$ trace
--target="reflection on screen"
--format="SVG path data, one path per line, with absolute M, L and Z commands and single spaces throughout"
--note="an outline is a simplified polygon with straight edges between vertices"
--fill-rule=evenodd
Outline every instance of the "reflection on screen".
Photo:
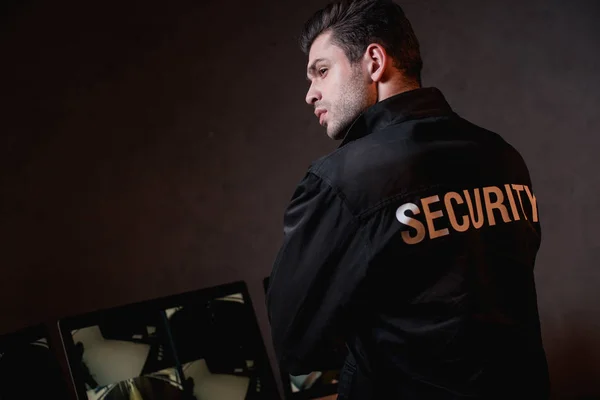
M 290 375 L 290 387 L 293 393 L 309 390 L 317 390 L 330 385 L 336 385 L 339 380 L 339 370 L 332 370 L 330 371 L 314 371 L 309 374 L 296 376 Z
M 88 400 L 113 399 L 136 399 L 155 398 L 158 394 L 165 399 L 180 399 L 184 390 L 180 375 L 175 367 L 176 363 L 163 326 L 161 313 L 116 313 L 102 319 L 100 324 L 71 331 L 76 359 L 81 377 L 85 385 Z
M 85 393 L 87 400 L 118 399 L 255 400 L 277 399 L 278 395 L 254 313 L 245 291 L 231 292 L 216 290 L 208 293 L 200 291 L 93 314 L 72 319 L 61 324 L 61 333 L 69 332 L 70 346 L 66 346 L 71 364 L 76 370 L 73 375 L 80 393 Z
M 249 313 L 242 294 L 238 293 L 214 299 L 205 303 L 184 306 L 173 312 L 169 311 L 169 322 L 175 348 L 182 364 L 184 374 L 193 381 L 193 392 L 197 399 L 239 399 L 254 398 L 261 393 L 260 377 L 256 374 L 255 340 L 244 327 L 251 326 L 253 314 Z

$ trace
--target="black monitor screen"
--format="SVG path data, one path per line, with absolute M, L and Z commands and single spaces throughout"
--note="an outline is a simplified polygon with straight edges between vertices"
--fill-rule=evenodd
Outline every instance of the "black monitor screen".
M 84 315 L 61 321 L 60 325 L 74 381 L 81 399 L 194 399 L 221 400 L 276 399 L 278 395 L 262 339 L 245 284 L 235 283 Z

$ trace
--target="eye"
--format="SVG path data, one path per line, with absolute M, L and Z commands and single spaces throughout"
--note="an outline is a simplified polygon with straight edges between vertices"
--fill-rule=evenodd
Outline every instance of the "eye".
M 324 76 L 328 69 L 326 68 L 320 68 L 319 70 L 319 74 L 320 76 Z

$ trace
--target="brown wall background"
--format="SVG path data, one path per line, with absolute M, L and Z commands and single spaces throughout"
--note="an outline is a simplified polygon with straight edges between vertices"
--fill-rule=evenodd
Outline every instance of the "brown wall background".
M 327 138 L 304 101 L 306 60 L 296 47 L 295 38 L 307 16 L 326 3 L 321 0 L 283 2 L 274 0 L 232 1 L 43 2 L 11 0 L 0 6 L 1 92 L 0 185 L 0 333 L 40 322 L 239 280 L 247 281 L 264 335 L 269 338 L 261 280 L 268 275 L 281 239 L 282 214 L 295 186 L 311 161 L 338 146 Z M 556 398 L 600 395 L 600 301 L 597 293 L 600 282 L 598 227 L 600 223 L 598 150 L 600 125 L 600 3 L 593 1 L 475 1 L 408 0 L 401 2 L 420 39 L 425 66 L 423 84 L 440 88 L 457 112 L 473 122 L 500 133 L 519 149 L 529 164 L 541 212 L 544 234 L 537 266 L 538 294 L 545 340 Z

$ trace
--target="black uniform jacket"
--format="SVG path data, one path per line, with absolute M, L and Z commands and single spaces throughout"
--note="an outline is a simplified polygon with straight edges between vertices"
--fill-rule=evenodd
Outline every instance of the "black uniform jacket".
M 280 367 L 294 375 L 332 368 L 328 354 L 335 354 L 336 344 L 343 343 L 348 351 L 339 386 L 339 399 L 366 399 L 543 398 L 548 396 L 548 370 L 541 337 L 533 269 L 541 238 L 539 207 L 525 162 L 517 151 L 497 134 L 470 123 L 455 113 L 437 88 L 419 88 L 379 101 L 354 121 L 338 150 L 312 163 L 294 193 L 284 216 L 284 240 L 271 272 L 267 303 L 273 341 Z

